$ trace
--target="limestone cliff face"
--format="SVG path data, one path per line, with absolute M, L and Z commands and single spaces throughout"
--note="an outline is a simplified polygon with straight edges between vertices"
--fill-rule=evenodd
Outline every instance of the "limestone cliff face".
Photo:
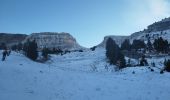
M 35 39 L 38 45 L 38 48 L 41 49 L 45 47 L 48 48 L 52 49 L 53 48 L 57 48 L 69 50 L 72 49 L 80 49 L 81 47 L 76 41 L 76 39 L 68 33 L 64 33 L 63 31 L 63 33 L 49 32 L 42 32 L 40 33 L 33 33 L 26 38 L 26 40 L 29 39 L 29 40 L 33 40 Z

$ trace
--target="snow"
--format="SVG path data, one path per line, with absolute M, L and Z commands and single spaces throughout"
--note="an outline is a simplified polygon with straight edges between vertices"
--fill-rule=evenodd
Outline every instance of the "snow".
M 21 54 L 13 52 L 4 62 L 0 61 L 0 100 L 115 100 L 169 100 L 170 96 L 170 73 L 166 72 L 163 74 L 159 74 L 160 69 L 156 68 L 152 68 L 156 71 L 152 72 L 146 67 L 132 67 L 126 68 L 116 72 L 114 71 L 114 67 L 107 64 L 105 56 L 105 50 L 99 48 L 95 51 L 77 52 L 69 53 L 63 56 L 59 55 L 50 55 L 52 56 L 51 60 L 44 64 L 40 63 L 34 62 L 28 59 Z M 152 60 L 156 61 L 156 65 L 160 67 L 162 66 L 160 62 L 164 60 L 163 58 L 153 58 L 148 61 L 151 62 Z M 109 69 L 107 71 L 106 65 Z M 2 56 L 0 51 L 0 57 Z M 135 72 L 134 74 L 131 72 Z
M 154 32 L 146 33 L 144 32 L 140 32 L 138 35 L 137 33 L 135 37 L 134 34 L 132 38 L 131 36 L 131 42 L 135 39 L 140 40 L 141 39 L 145 41 L 148 41 L 148 37 L 147 39 L 146 34 L 150 34 L 149 35 L 151 42 L 154 42 L 154 40 L 160 37 L 161 37 L 169 42 L 170 42 L 170 29 L 167 30 Z

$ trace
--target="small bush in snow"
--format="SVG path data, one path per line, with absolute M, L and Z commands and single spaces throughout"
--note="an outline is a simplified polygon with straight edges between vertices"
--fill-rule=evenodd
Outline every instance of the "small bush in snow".
M 90 48 L 92 51 L 95 51 L 96 47 L 95 45 L 94 47 Z
M 143 55 L 140 61 L 140 66 L 148 66 L 148 64 L 147 60 L 146 60 L 144 55 Z
M 165 67 L 164 71 L 165 70 L 169 72 L 170 72 L 170 59 L 164 62 Z
M 47 48 L 43 48 L 42 53 L 43 58 L 48 59 L 48 49 Z

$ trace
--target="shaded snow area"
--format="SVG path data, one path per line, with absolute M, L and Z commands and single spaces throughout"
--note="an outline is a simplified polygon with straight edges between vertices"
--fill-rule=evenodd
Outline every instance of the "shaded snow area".
M 34 62 L 28 59 L 22 55 L 14 52 L 8 57 L 5 62 L 0 61 L 0 100 L 169 100 L 170 96 L 170 73 L 166 72 L 163 74 L 159 74 L 160 69 L 156 68 L 152 68 L 156 71 L 152 72 L 146 67 L 132 67 L 126 68 L 120 71 L 115 72 L 114 67 L 107 64 L 105 56 L 105 51 L 101 49 L 98 49 L 95 51 L 77 52 L 71 53 L 61 56 L 52 55 L 51 60 L 44 64 Z M 156 60 L 160 67 L 163 65 L 159 62 L 163 60 L 162 58 L 158 59 L 158 58 L 154 60 Z M 2 55 L 0 52 L 0 58 Z

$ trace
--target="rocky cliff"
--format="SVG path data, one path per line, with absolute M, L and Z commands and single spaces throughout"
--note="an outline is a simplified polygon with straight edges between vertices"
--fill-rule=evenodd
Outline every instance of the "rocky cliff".
M 45 47 L 48 48 L 52 49 L 53 48 L 68 49 L 68 50 L 81 49 L 82 47 L 77 43 L 75 38 L 68 33 L 64 33 L 63 31 L 63 33 L 49 32 L 43 32 L 39 33 L 33 33 L 27 37 L 25 41 L 28 39 L 30 40 L 34 40 L 35 39 L 38 45 L 38 48 L 41 49 Z

